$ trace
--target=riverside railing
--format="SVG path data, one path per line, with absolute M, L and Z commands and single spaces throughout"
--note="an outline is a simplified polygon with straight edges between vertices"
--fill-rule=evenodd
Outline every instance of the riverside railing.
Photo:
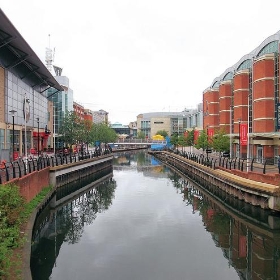
M 261 173 L 265 174 L 270 173 L 279 173 L 279 169 L 273 162 L 273 158 L 265 159 L 263 163 L 256 162 L 256 158 L 252 158 L 247 160 L 246 158 L 233 158 L 218 156 L 209 156 L 202 154 L 186 152 L 183 152 L 179 150 L 169 150 L 175 154 L 179 154 L 186 158 L 214 169 L 219 166 L 230 170 L 235 169 L 246 172 L 247 170 Z
M 41 170 L 47 167 L 52 167 L 70 163 L 84 160 L 96 157 L 103 155 L 110 154 L 112 151 L 109 149 L 100 150 L 91 151 L 82 153 L 75 153 L 63 154 L 61 153 L 50 156 L 44 155 L 37 157 L 33 157 L 31 156 L 26 159 L 19 158 L 15 161 L 11 162 L 2 162 L 0 168 L 0 184 L 6 183 L 13 179 L 22 177 L 33 172 Z

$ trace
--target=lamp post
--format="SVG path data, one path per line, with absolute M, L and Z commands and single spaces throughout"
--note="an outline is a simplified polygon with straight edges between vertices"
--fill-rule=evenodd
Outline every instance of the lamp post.
M 39 158 L 39 117 L 37 117 L 37 123 L 38 127 L 37 127 L 38 129 L 37 134 L 38 132 L 38 137 L 37 150 L 37 154 Z
M 230 135 L 229 133 L 230 139 L 230 157 L 231 159 L 233 155 L 232 150 L 232 118 L 233 120 L 232 115 L 233 111 L 233 107 L 234 106 L 230 105 Z
M 12 158 L 14 161 L 14 149 L 15 137 L 14 122 L 14 116 L 17 111 L 15 110 L 11 110 L 9 111 L 12 115 Z
M 209 140 L 208 137 L 208 125 L 207 125 L 206 129 L 206 133 L 207 147 L 206 148 L 207 160 L 208 162 L 208 151 L 209 153 L 208 140 Z
M 24 139 L 25 149 L 25 159 L 27 163 L 27 122 L 29 121 L 30 115 L 29 104 L 30 100 L 26 98 L 26 94 L 25 93 L 24 106 L 24 111 L 25 127 L 25 135 Z
M 239 117 L 238 122 L 238 132 L 239 146 L 239 158 L 241 158 L 241 143 L 240 132 L 240 128 L 241 120 Z

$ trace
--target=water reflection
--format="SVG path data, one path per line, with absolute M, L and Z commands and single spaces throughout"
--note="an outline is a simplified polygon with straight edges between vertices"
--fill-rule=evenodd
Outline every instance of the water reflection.
M 116 182 L 112 179 L 103 182 L 94 187 L 89 189 L 85 192 L 81 193 L 70 201 L 68 201 L 53 210 L 49 205 L 48 209 L 48 213 L 42 213 L 40 217 L 37 218 L 33 231 L 33 236 L 31 262 L 32 275 L 33 279 L 49 279 L 53 268 L 56 264 L 56 258 L 59 254 L 60 248 L 63 243 L 74 244 L 79 242 L 82 236 L 84 229 L 84 227 L 93 223 L 99 213 L 106 211 L 112 203 L 116 186 Z M 74 187 L 72 183 L 70 187 Z
M 279 214 L 249 205 L 244 202 L 229 196 L 224 193 L 214 194 L 209 194 L 206 190 L 178 174 L 174 173 L 170 178 L 173 182 L 173 186 L 181 192 L 185 203 L 192 206 L 193 214 L 198 213 L 201 217 L 206 230 L 211 234 L 213 240 L 217 247 L 221 248 L 224 256 L 228 261 L 229 265 L 233 266 L 241 279 L 279 279 L 280 275 L 280 219 Z
M 280 271 L 279 260 L 280 230 L 280 220 L 279 216 L 263 209 L 250 206 L 223 193 L 210 193 L 206 187 L 200 186 L 165 166 L 144 152 L 131 152 L 117 154 L 114 160 L 114 178 L 106 180 L 54 208 L 50 206 L 38 217 L 34 229 L 31 264 L 33 279 L 123 279 L 154 279 L 228 279 L 279 279 Z

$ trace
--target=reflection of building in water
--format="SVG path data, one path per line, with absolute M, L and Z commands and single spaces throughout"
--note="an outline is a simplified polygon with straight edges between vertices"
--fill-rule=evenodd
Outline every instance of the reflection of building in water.
M 112 203 L 116 186 L 116 182 L 111 179 L 102 181 L 94 187 L 90 186 L 85 190 L 77 194 L 77 191 L 72 193 L 72 197 L 70 200 L 64 201 L 60 198 L 61 204 L 54 209 L 50 208 L 55 204 L 52 200 L 40 214 L 37 218 L 33 230 L 30 265 L 32 274 L 32 279 L 49 279 L 53 268 L 56 264 L 56 259 L 59 254 L 60 249 L 63 243 L 66 242 L 73 244 L 77 243 L 83 234 L 85 224 L 89 225 L 95 220 L 98 214 L 106 211 Z M 85 186 L 81 182 L 75 183 L 80 186 Z M 69 193 L 69 188 L 65 192 Z M 56 200 L 56 196 L 52 199 Z
M 221 247 L 224 257 L 228 259 L 229 264 L 235 268 L 241 279 L 271 279 L 275 280 L 280 279 L 280 216 L 274 216 L 271 212 L 247 204 L 237 199 L 231 198 L 227 199 L 211 195 L 201 188 L 188 183 L 186 187 L 181 187 L 184 194 L 184 199 L 188 204 L 192 204 L 194 212 L 199 211 L 207 231 L 211 233 L 213 239 L 217 247 Z

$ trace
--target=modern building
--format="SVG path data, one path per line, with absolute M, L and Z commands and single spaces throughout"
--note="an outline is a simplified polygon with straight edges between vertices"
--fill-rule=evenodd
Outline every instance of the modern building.
M 234 65 L 225 70 L 220 76 L 214 79 L 210 87 L 204 90 L 203 95 L 203 118 L 204 129 L 213 133 L 217 130 L 222 129 L 231 137 L 231 156 L 236 157 L 255 159 L 259 162 L 263 163 L 266 159 L 274 159 L 279 155 L 280 133 L 280 118 L 279 83 L 279 50 L 280 30 L 276 34 L 272 35 L 266 39 L 256 48 L 248 54 L 245 55 Z
M 137 117 L 137 131 L 145 134 L 146 138 L 152 138 L 152 136 L 156 135 L 159 130 L 165 130 L 169 136 L 176 133 L 180 135 L 181 134 L 188 130 L 194 129 L 198 130 L 202 130 L 203 122 L 203 116 L 202 105 L 198 105 L 197 109 L 185 109 L 181 112 L 156 112 L 139 114 Z
M 103 123 L 108 124 L 108 112 L 105 111 L 101 109 L 97 111 L 93 111 L 93 123 L 97 124 L 99 123 Z
M 59 91 L 64 91 L 63 87 L 58 83 L 32 49 L 0 8 L 0 159 L 10 160 L 15 159 L 19 156 L 23 156 L 28 154 L 32 151 L 44 150 L 48 145 L 50 134 L 50 130 L 48 126 L 50 117 L 49 110 L 48 90 Z
M 111 124 L 110 127 L 112 129 L 115 131 L 119 138 L 119 139 L 123 139 L 131 137 L 130 131 L 130 127 L 127 125 L 121 125 L 123 124 L 116 122 L 118 123 Z
M 54 76 L 55 80 L 61 85 L 62 90 L 57 90 L 53 88 L 48 89 L 47 93 L 48 99 L 51 102 L 50 107 L 51 111 L 50 112 L 50 120 L 52 124 L 52 136 L 50 146 L 54 148 L 54 150 L 58 149 L 63 147 L 63 143 L 59 140 L 59 127 L 61 127 L 61 124 L 66 112 L 71 112 L 74 110 L 73 91 L 69 85 L 69 78 L 66 76 L 62 76 L 62 68 L 55 66 L 53 66 L 56 76 Z M 50 67 L 50 65 L 47 66 Z

